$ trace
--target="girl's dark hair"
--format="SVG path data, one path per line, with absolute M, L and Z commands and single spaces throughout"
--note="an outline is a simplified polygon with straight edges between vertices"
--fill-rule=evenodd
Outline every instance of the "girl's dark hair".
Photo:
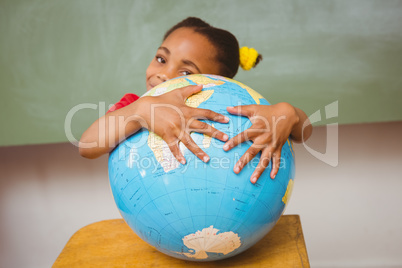
M 221 63 L 220 74 L 221 75 L 229 78 L 233 78 L 236 74 L 238 70 L 239 64 L 239 45 L 237 40 L 235 36 L 229 32 L 225 30 L 214 27 L 200 19 L 195 17 L 189 17 L 175 25 L 166 32 L 163 39 L 164 40 L 174 31 L 178 29 L 183 27 L 190 28 L 206 37 L 217 49 L 217 60 Z

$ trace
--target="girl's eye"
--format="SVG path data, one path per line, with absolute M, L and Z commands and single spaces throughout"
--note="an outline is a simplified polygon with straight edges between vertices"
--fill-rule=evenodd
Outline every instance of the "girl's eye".
M 156 56 L 156 60 L 160 63 L 166 63 L 165 59 L 159 56 Z
M 180 73 L 184 75 L 182 76 L 186 76 L 191 74 L 191 72 L 189 71 L 183 71 Z

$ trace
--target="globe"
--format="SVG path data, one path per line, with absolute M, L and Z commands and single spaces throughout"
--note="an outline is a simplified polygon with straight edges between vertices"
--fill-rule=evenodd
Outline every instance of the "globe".
M 128 138 L 112 151 L 109 158 L 109 176 L 111 188 L 116 204 L 123 218 L 139 237 L 158 250 L 173 257 L 193 261 L 213 261 L 233 256 L 251 247 L 266 235 L 274 226 L 283 212 L 291 194 L 295 172 L 293 147 L 289 138 L 282 148 L 280 169 L 274 180 L 270 178 L 271 163 L 254 185 L 249 180 L 258 163 L 260 155 L 256 156 L 238 175 L 233 172 L 234 165 L 252 144 L 250 140 L 226 152 L 222 149 L 224 142 L 199 133 L 191 133 L 192 138 L 210 157 L 210 162 L 204 163 L 184 146 L 179 145 L 186 160 L 186 165 L 180 164 L 170 151 L 167 145 L 160 137 L 144 128 Z M 229 117 L 230 123 L 220 123 L 204 120 L 211 125 L 232 137 L 250 127 L 251 123 L 247 117 L 231 115 L 226 111 L 226 107 L 231 106 L 255 104 L 262 105 L 269 105 L 268 101 L 258 93 L 247 86 L 234 80 L 218 76 L 197 74 L 176 78 L 165 82 L 148 91 L 145 95 L 155 96 L 184 86 L 202 84 L 203 90 L 187 99 L 186 104 L 192 107 L 209 109 Z

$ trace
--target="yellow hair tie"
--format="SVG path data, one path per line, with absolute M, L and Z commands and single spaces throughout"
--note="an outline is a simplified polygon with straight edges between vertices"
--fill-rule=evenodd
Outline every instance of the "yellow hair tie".
M 240 65 L 243 69 L 247 71 L 254 67 L 256 63 L 259 53 L 253 48 L 243 47 L 239 49 L 240 57 Z

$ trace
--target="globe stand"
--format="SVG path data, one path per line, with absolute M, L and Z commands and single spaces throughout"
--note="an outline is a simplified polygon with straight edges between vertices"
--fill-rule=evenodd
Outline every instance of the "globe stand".
M 230 258 L 213 262 L 196 262 L 186 261 L 174 258 L 161 253 L 140 239 L 129 227 L 122 219 L 106 220 L 88 225 L 77 231 L 70 239 L 54 263 L 53 268 L 66 267 L 70 268 L 75 267 L 185 267 L 276 267 L 284 268 L 289 267 L 310 267 L 299 215 L 283 215 L 276 225 L 266 237 L 245 252 Z

